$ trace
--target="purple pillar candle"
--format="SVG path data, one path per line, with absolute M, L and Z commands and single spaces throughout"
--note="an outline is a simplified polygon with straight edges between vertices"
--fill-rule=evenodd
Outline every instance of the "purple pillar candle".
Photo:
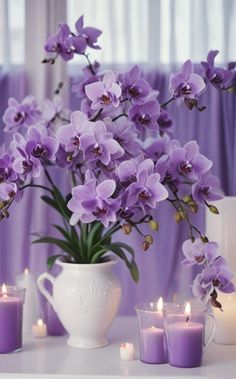
M 167 362 L 167 351 L 166 344 L 165 333 L 163 329 L 152 326 L 152 327 L 140 330 L 140 358 L 142 362 L 149 363 L 163 363 Z
M 19 293 L 25 290 L 18 290 L 14 287 L 5 287 L 4 284 L 0 293 L 0 353 L 8 353 L 20 350 L 22 346 L 22 332 L 23 310 L 23 300 Z
M 200 366 L 202 361 L 203 349 L 204 329 L 203 324 L 196 322 L 192 322 L 178 322 L 170 323 L 167 327 L 167 334 L 168 338 L 167 340 L 168 346 L 169 362 L 172 366 L 188 368 Z

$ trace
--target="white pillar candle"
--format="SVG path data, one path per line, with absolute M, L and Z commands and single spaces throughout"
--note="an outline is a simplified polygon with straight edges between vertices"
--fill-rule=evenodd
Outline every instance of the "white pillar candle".
M 16 283 L 18 287 L 24 288 L 26 289 L 24 306 L 23 321 L 23 333 L 31 333 L 32 324 L 38 319 L 40 313 L 39 312 L 39 303 L 38 292 L 35 281 L 34 276 L 30 273 L 28 269 L 26 268 L 23 273 L 17 276 L 16 279 Z
M 42 319 L 38 319 L 37 323 L 33 325 L 32 326 L 32 333 L 34 337 L 38 338 L 42 338 L 47 336 L 47 326 L 43 321 Z
M 134 345 L 131 343 L 125 342 L 127 343 L 124 343 L 120 344 L 120 355 L 121 359 L 129 361 L 134 360 Z
M 214 315 L 216 322 L 216 331 L 214 340 L 216 343 L 227 344 L 236 344 L 236 293 L 230 294 L 222 294 L 222 292 L 219 296 L 219 301 L 222 303 L 223 311 L 213 308 Z

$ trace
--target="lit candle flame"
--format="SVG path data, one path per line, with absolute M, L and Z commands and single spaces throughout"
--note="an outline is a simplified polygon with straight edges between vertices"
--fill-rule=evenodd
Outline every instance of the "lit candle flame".
M 24 270 L 24 275 L 28 275 L 29 274 L 29 270 L 30 269 L 26 268 Z
M 42 319 L 38 319 L 37 324 L 38 326 L 42 326 L 44 323 Z
M 187 302 L 186 306 L 185 304 L 185 308 L 184 312 L 186 315 L 190 315 L 191 313 L 191 306 L 189 302 Z
M 163 299 L 164 298 L 160 297 L 157 303 L 157 310 L 159 311 L 163 311 Z
M 3 298 L 6 298 L 7 296 L 7 289 L 5 283 L 3 283 L 2 288 Z

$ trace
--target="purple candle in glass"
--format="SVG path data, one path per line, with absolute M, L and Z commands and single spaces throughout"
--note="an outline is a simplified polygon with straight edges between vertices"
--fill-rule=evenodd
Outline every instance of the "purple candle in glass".
M 212 315 L 208 314 L 206 309 L 197 309 L 193 312 L 191 312 L 191 307 L 189 301 L 185 307 L 184 312 L 181 313 L 181 309 L 179 309 L 179 313 L 171 312 L 165 312 L 165 325 L 167 337 L 167 341 L 169 362 L 172 366 L 188 368 L 197 367 L 201 365 L 203 353 L 206 347 L 210 342 L 214 335 L 215 325 Z M 206 317 L 210 318 L 212 322 L 212 332 L 204 348 L 205 322 Z
M 25 290 L 9 286 L 3 285 L 0 292 L 0 353 L 8 353 L 20 350 L 22 347 L 22 332 L 23 310 L 23 306 Z
M 167 350 L 166 341 L 163 322 L 163 301 L 161 297 L 157 304 L 153 303 L 136 306 L 137 316 L 138 314 L 140 337 L 140 360 L 146 363 L 156 364 L 157 363 L 167 363 Z

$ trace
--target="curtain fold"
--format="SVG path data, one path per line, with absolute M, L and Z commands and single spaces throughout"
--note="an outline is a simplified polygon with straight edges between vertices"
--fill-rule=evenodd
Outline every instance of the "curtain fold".
M 42 101 L 46 97 L 52 97 L 54 91 L 57 87 L 58 83 L 62 81 L 66 82 L 66 64 L 62 59 L 58 59 L 53 66 L 48 64 L 42 64 L 41 62 L 45 55 L 44 46 L 46 40 L 48 36 L 56 33 L 59 23 L 66 20 L 66 0 L 39 0 L 26 0 L 26 25 L 25 34 L 26 38 L 25 65 L 26 72 L 29 79 L 29 92 L 33 94 L 38 101 Z M 65 97 L 63 101 L 66 101 L 67 95 L 67 91 L 65 87 L 63 93 Z

